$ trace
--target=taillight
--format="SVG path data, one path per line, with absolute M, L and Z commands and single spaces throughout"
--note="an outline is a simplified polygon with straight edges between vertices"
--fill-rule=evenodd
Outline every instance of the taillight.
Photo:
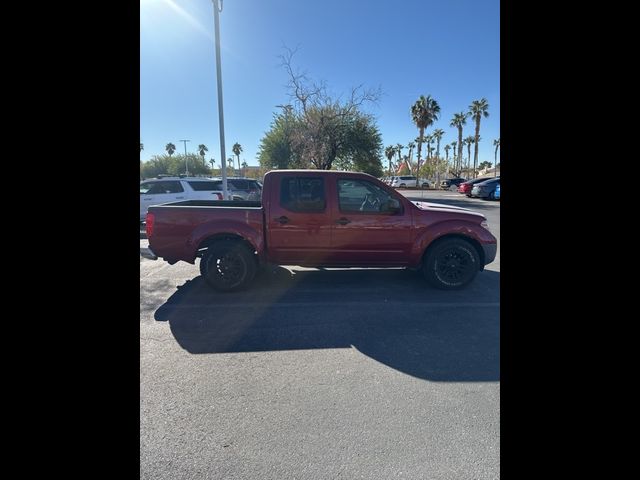
M 153 232 L 154 223 L 155 217 L 153 213 L 147 213 L 146 218 L 146 231 L 147 239 L 148 239 L 152 236 Z
M 214 193 L 217 197 L 218 200 L 222 200 L 222 194 L 215 192 Z

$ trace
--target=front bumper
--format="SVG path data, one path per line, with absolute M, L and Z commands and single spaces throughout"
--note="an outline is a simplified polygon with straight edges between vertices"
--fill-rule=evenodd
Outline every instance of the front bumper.
M 497 253 L 497 243 L 490 243 L 488 244 L 481 244 L 482 247 L 484 251 L 484 265 L 486 265 L 494 261 Z
M 140 247 L 140 255 L 144 258 L 146 258 L 152 260 L 157 260 L 158 256 L 150 249 L 152 248 L 144 247 Z

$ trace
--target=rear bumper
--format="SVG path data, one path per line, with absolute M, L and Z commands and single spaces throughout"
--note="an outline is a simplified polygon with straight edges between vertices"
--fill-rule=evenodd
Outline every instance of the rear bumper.
M 486 265 L 494 261 L 497 253 L 497 243 L 490 243 L 488 244 L 481 244 L 482 247 L 484 251 L 484 265 Z
M 159 258 L 158 257 L 150 248 L 146 247 L 140 247 L 140 255 L 144 258 L 146 258 L 152 260 L 156 260 Z

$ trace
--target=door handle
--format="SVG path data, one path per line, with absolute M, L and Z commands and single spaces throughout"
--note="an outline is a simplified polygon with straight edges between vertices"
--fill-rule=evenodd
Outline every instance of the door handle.
M 152 198 L 145 198 L 142 200 L 152 200 Z
M 351 222 L 351 221 L 344 217 L 341 218 L 337 220 L 336 221 L 337 224 L 345 225 Z
M 285 224 L 289 222 L 289 221 L 288 217 L 284 216 L 281 216 L 281 217 L 274 219 L 277 221 L 281 224 Z
M 178 196 L 180 197 L 176 197 L 176 199 L 184 199 L 184 197 L 182 196 Z

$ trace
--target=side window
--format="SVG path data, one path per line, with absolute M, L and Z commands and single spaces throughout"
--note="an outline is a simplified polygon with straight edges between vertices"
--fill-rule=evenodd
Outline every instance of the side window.
M 208 181 L 188 181 L 190 182 L 186 182 L 191 186 L 194 191 L 209 191 L 218 190 L 218 188 L 216 188 L 216 182 Z
M 150 182 L 146 182 L 141 184 L 140 185 L 140 194 L 147 194 L 150 190 L 153 184 Z
M 165 192 L 163 182 L 155 182 L 150 185 L 149 191 L 148 189 L 147 194 L 153 195 L 154 194 L 164 194 Z
M 149 190 L 146 194 L 156 194 L 179 193 L 184 191 L 184 190 L 179 181 L 164 181 L 160 182 L 154 182 L 153 186 Z
M 326 207 L 324 184 L 323 178 L 297 177 L 282 178 L 280 196 L 280 202 L 283 207 L 294 212 L 323 212 Z
M 338 192 L 339 208 L 341 212 L 386 213 L 389 209 L 390 200 L 393 198 L 389 193 L 377 186 L 367 181 L 339 179 L 337 184 L 338 186 Z
M 184 191 L 184 189 L 179 181 L 169 181 L 167 182 L 162 182 L 165 183 L 166 190 L 166 193 L 179 193 Z

